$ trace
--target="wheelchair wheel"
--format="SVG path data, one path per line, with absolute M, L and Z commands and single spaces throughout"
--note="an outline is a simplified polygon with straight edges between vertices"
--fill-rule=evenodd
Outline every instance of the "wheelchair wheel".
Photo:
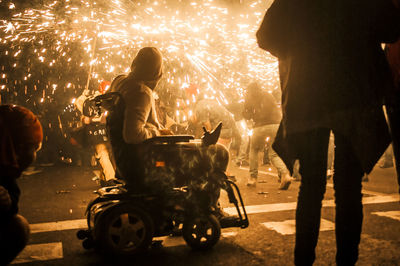
M 115 255 L 123 255 L 130 256 L 146 250 L 151 245 L 154 232 L 154 226 L 153 221 L 147 212 L 143 211 L 142 208 L 136 206 L 122 205 L 117 205 L 101 215 L 98 219 L 96 226 L 96 239 L 101 249 L 106 252 Z
M 220 237 L 221 233 L 221 228 L 218 219 L 213 215 L 207 215 L 209 216 L 197 217 L 184 222 L 182 230 L 184 240 L 192 249 L 199 250 L 206 250 L 212 248 L 218 241 Z

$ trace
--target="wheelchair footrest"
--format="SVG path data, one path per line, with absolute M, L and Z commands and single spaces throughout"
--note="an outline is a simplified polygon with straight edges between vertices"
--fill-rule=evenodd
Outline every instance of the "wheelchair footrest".
M 220 222 L 221 228 L 237 227 L 246 228 L 248 225 L 248 221 L 246 220 L 241 219 L 238 217 L 231 216 L 227 217 L 224 217 L 220 219 Z

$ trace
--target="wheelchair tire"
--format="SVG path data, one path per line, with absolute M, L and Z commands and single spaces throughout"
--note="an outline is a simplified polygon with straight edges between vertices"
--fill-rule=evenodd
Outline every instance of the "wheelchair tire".
M 140 207 L 132 205 L 116 205 L 101 215 L 97 220 L 95 227 L 96 241 L 102 251 L 111 255 L 131 256 L 144 251 L 151 245 L 154 232 L 154 224 L 152 219 L 149 214 Z
M 220 224 L 218 220 L 214 215 L 211 214 L 207 216 L 197 217 L 189 219 L 183 223 L 182 233 L 185 241 L 192 249 L 197 250 L 206 250 L 211 248 L 218 242 L 221 235 L 221 229 Z

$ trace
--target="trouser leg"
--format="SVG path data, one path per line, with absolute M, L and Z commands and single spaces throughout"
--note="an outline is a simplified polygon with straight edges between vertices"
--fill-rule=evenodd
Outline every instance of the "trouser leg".
M 254 178 L 258 178 L 258 168 L 259 164 L 258 155 L 262 147 L 260 144 L 260 136 L 261 138 L 263 137 L 259 135 L 258 128 L 253 129 L 253 134 L 250 139 L 250 143 L 249 162 L 249 166 L 250 176 Z
M 336 260 L 338 265 L 354 265 L 358 258 L 358 246 L 360 242 L 360 238 L 363 218 L 362 197 L 361 189 L 362 189 L 361 180 L 364 173 L 360 164 L 354 153 L 350 142 L 342 136 L 335 134 L 335 142 L 336 146 L 335 155 L 335 170 L 333 178 L 335 191 L 336 213 L 336 222 L 335 220 L 337 249 Z
M 115 171 L 110 159 L 109 154 L 107 148 L 105 144 L 101 143 L 102 144 L 97 144 L 95 148 L 96 150 L 96 156 L 99 160 L 99 162 L 103 170 L 106 182 L 107 181 L 115 178 Z
M 284 175 L 289 173 L 289 171 L 286 166 L 285 164 L 275 151 L 274 151 L 272 147 L 270 146 L 268 150 L 268 155 L 272 165 L 276 168 L 280 177 L 281 177 Z
M 303 133 L 295 138 L 299 146 L 299 150 L 300 172 L 302 176 L 296 212 L 296 232 L 295 255 L 295 265 L 312 265 L 315 259 L 315 248 L 317 244 L 319 232 L 322 201 L 325 192 L 326 186 L 327 153 L 329 138 L 329 129 L 319 129 Z

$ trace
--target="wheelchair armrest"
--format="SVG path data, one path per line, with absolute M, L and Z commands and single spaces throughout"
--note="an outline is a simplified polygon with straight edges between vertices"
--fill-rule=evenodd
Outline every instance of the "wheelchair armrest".
M 170 144 L 174 144 L 178 142 L 189 142 L 189 141 L 194 139 L 194 136 L 190 135 L 167 135 L 165 136 L 158 136 L 148 139 L 143 142 L 146 144 L 157 144 L 163 143 Z

